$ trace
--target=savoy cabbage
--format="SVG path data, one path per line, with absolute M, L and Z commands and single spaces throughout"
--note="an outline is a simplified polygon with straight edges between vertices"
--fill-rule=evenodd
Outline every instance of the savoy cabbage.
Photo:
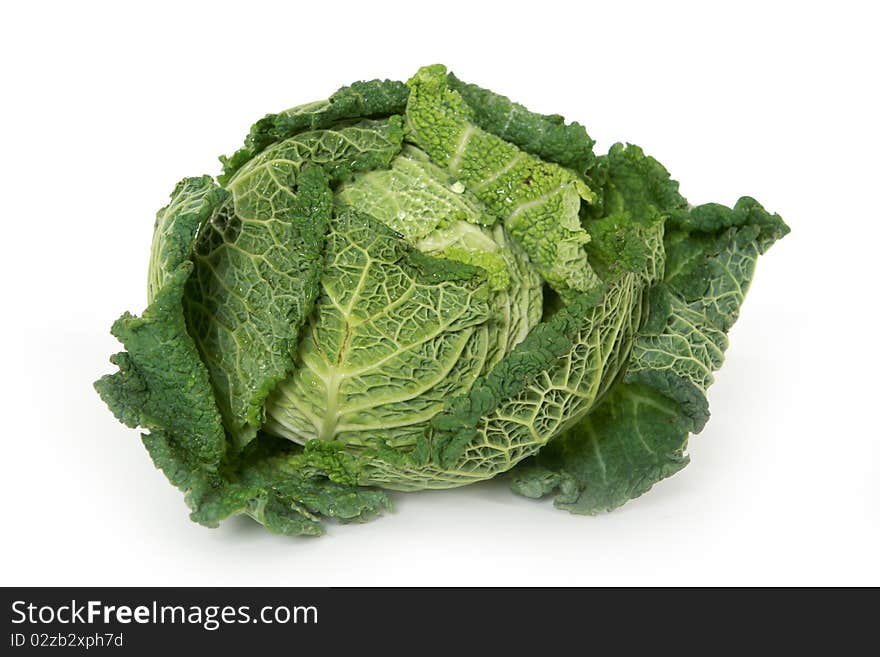
M 586 129 L 559 116 L 540 116 L 492 92 L 467 84 L 437 65 L 423 68 L 408 82 L 357 82 L 324 100 L 268 116 L 255 124 L 241 149 L 224 161 L 221 176 L 184 179 L 157 216 L 148 277 L 149 306 L 139 318 L 126 313 L 111 328 L 127 349 L 111 358 L 118 371 L 97 381 L 96 389 L 122 423 L 147 430 L 142 439 L 154 462 L 186 496 L 194 520 L 212 527 L 229 515 L 245 513 L 277 533 L 320 534 L 322 517 L 362 521 L 388 508 L 387 490 L 455 487 L 507 473 L 514 491 L 530 497 L 555 495 L 556 506 L 586 515 L 615 508 L 687 465 L 686 442 L 708 419 L 706 396 L 760 254 L 789 231 L 783 221 L 746 196 L 732 208 L 714 204 L 690 206 L 662 166 L 636 146 L 615 144 L 606 155 L 595 155 Z

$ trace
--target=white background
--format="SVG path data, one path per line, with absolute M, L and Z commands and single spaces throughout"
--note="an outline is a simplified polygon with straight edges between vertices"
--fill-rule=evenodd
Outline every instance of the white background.
M 863 3 L 632 3 L 532 2 L 352 3 L 143 3 L 8 3 L 0 10 L 2 243 L 2 525 L 0 585 L 22 585 L 697 584 L 880 584 L 880 450 L 878 446 L 878 179 L 877 24 Z M 217 155 L 235 150 L 252 122 L 267 112 L 325 97 L 343 83 L 378 77 L 407 79 L 421 64 L 444 62 L 462 77 L 508 95 L 539 112 L 558 112 L 584 123 L 602 151 L 617 139 L 638 143 L 667 166 L 691 202 L 731 202 L 746 193 L 787 219 L 793 233 L 764 256 L 710 399 L 714 418 L 691 444 L 692 465 L 610 516 L 577 517 L 511 494 L 495 481 L 455 491 L 395 495 L 396 511 L 368 525 L 334 526 L 319 540 L 278 537 L 239 517 L 212 531 L 190 523 L 181 495 L 154 469 L 135 432 L 117 423 L 90 387 L 119 346 L 107 330 L 122 310 L 142 311 L 153 216 L 180 177 L 218 172 Z

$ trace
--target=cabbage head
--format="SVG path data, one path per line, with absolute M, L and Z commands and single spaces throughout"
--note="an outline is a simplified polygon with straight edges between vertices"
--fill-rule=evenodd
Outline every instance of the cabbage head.
M 181 180 L 156 219 L 148 276 L 148 306 L 140 317 L 125 313 L 111 330 L 127 349 L 110 358 L 119 370 L 98 380 L 95 388 L 121 422 L 147 430 L 142 439 L 154 462 L 185 495 L 195 521 L 211 527 L 233 514 L 248 514 L 272 531 L 289 534 L 321 534 L 323 519 L 365 520 L 390 506 L 385 489 L 403 491 L 461 486 L 506 473 L 514 491 L 530 497 L 555 496 L 556 506 L 584 515 L 614 509 L 685 466 L 688 435 L 701 431 L 708 418 L 706 390 L 720 364 L 759 254 L 789 231 L 783 221 L 746 196 L 731 208 L 715 204 L 689 206 L 661 164 L 634 145 L 617 144 L 600 156 L 582 125 L 534 113 L 500 95 L 463 82 L 436 64 L 421 69 L 406 83 L 375 80 L 345 86 L 327 99 L 267 116 L 255 124 L 241 149 L 223 161 L 223 174 Z

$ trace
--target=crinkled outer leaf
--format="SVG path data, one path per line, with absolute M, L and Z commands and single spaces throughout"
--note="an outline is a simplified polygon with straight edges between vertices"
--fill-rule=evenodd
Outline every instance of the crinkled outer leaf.
M 331 182 L 360 169 L 387 166 L 401 145 L 402 129 L 399 116 L 389 120 L 369 122 L 343 128 L 302 133 L 267 149 L 244 165 L 227 185 L 231 196 L 207 221 L 196 242 L 194 260 L 196 268 L 187 290 L 185 309 L 202 356 L 209 369 L 226 427 L 242 445 L 253 438 L 264 419 L 263 405 L 268 394 L 291 369 L 300 331 L 313 306 L 319 290 L 325 239 L 332 210 Z
M 304 131 L 326 128 L 346 119 L 380 118 L 404 112 L 410 89 L 403 82 L 388 80 L 373 80 L 354 83 L 337 91 L 329 99 L 295 107 L 279 113 L 268 115 L 254 124 L 245 141 L 245 145 L 230 157 L 220 157 L 225 170 L 219 181 L 224 185 L 243 164 L 272 144 Z M 474 121 L 482 128 L 542 159 L 580 171 L 585 170 L 593 159 L 592 147 L 594 142 L 578 122 L 566 124 L 562 116 L 536 114 L 503 96 L 461 80 L 450 72 L 448 78 L 449 86 L 460 94 L 474 111 Z
M 228 193 L 213 182 L 209 175 L 196 178 L 186 178 L 177 185 L 171 197 L 169 205 L 159 211 L 155 221 L 148 276 L 148 302 L 152 303 L 156 295 L 183 264 L 190 259 L 193 245 L 198 229 L 221 203 L 228 198 Z
M 245 513 L 275 533 L 294 535 L 321 535 L 324 531 L 323 520 L 331 518 L 343 521 L 366 521 L 391 508 L 387 495 L 381 491 L 356 485 L 358 467 L 353 458 L 340 450 L 338 444 L 310 443 L 304 450 L 290 441 L 263 435 L 250 443 L 235 458 L 218 466 L 196 463 L 185 448 L 185 441 L 176 440 L 165 431 L 153 431 L 142 438 L 157 467 L 161 468 L 172 483 L 186 492 L 186 501 L 192 510 L 191 519 L 209 527 L 216 527 L 223 519 Z
M 255 123 L 245 141 L 245 145 L 230 157 L 221 157 L 225 172 L 218 179 L 224 185 L 241 166 L 270 145 L 304 131 L 326 128 L 346 119 L 380 118 L 404 112 L 410 89 L 401 81 L 373 80 L 354 84 L 342 88 L 326 100 L 295 107 L 276 114 L 270 114 Z M 482 128 L 542 159 L 580 171 L 585 170 L 593 160 L 592 146 L 594 142 L 579 123 L 566 124 L 560 115 L 538 115 L 503 96 L 461 80 L 449 72 L 448 79 L 449 87 L 460 93 L 473 111 L 474 121 Z
M 648 385 L 617 383 L 602 403 L 584 417 L 570 430 L 552 441 L 538 456 L 512 471 L 512 487 L 515 492 L 534 499 L 555 493 L 555 506 L 577 513 L 591 514 L 612 509 L 646 492 L 658 481 L 675 473 L 689 462 L 684 452 L 690 421 L 681 413 L 677 404 Z
M 579 216 L 581 199 L 593 199 L 593 194 L 577 175 L 557 164 L 545 162 L 497 136 L 480 128 L 474 121 L 474 112 L 458 92 L 448 87 L 445 67 L 436 65 L 422 68 L 408 83 L 410 91 L 406 114 L 408 136 L 438 164 L 460 180 L 499 219 L 524 250 L 545 280 L 559 290 L 589 291 L 599 286 L 599 280 L 589 264 L 583 246 L 590 238 L 581 227 Z
M 321 534 L 321 516 L 364 521 L 390 506 L 384 493 L 353 485 L 357 478 L 355 461 L 332 444 L 304 451 L 285 440 L 281 446 L 266 437 L 248 447 L 245 452 L 232 459 L 209 377 L 185 324 L 182 303 L 185 287 L 192 270 L 191 252 L 199 227 L 228 196 L 207 176 L 183 180 L 175 189 L 169 205 L 158 212 L 150 278 L 151 303 L 140 318 L 124 314 L 111 329 L 129 351 L 117 354 L 110 360 L 119 366 L 119 372 L 101 378 L 94 386 L 116 416 L 128 426 L 148 429 L 142 440 L 155 463 L 174 485 L 184 490 L 194 520 L 212 527 L 231 514 L 248 513 L 273 531 L 290 534 Z
M 170 204 L 158 213 L 154 238 L 149 285 L 151 303 L 140 318 L 125 313 L 113 326 L 112 333 L 121 340 L 128 351 L 116 355 L 110 360 L 120 367 L 118 372 L 101 378 L 94 386 L 117 417 L 129 426 L 147 428 L 150 433 L 143 435 L 143 440 L 156 465 L 164 471 L 172 483 L 187 492 L 190 504 L 197 509 L 198 500 L 222 488 L 220 465 L 226 451 L 226 439 L 219 412 L 215 403 L 207 370 L 199 358 L 198 350 L 185 325 L 182 302 L 186 282 L 193 268 L 190 253 L 199 226 L 228 195 L 208 177 L 184 179 L 175 189 Z
M 566 124 L 561 115 L 543 115 L 531 112 L 522 105 L 513 102 L 508 98 L 478 86 L 461 81 L 451 72 L 447 77 L 449 88 L 457 92 L 472 110 L 473 121 L 482 129 L 516 145 L 523 150 L 542 159 L 582 172 L 588 168 L 594 159 L 592 148 L 594 143 L 583 126 L 576 122 Z
M 364 82 L 356 82 L 337 91 L 329 99 L 295 107 L 276 114 L 269 114 L 254 125 L 246 139 L 244 146 L 231 156 L 220 158 L 224 166 L 224 173 L 217 178 L 224 186 L 238 170 L 270 145 L 292 137 L 302 132 L 332 127 L 339 122 L 353 119 L 382 118 L 403 113 L 410 90 L 402 82 L 386 80 L 373 80 Z
M 261 434 L 259 438 L 248 445 L 235 464 L 235 470 L 227 473 L 227 482 L 213 494 L 207 494 L 199 501 L 192 519 L 209 526 L 215 526 L 226 517 L 240 513 L 247 514 L 273 532 L 291 535 L 319 535 L 324 532 L 323 519 L 332 518 L 345 522 L 370 520 L 391 507 L 386 494 L 381 491 L 355 485 L 357 465 L 353 457 L 342 452 L 338 443 L 311 442 L 304 450 L 290 441 Z
M 736 319 L 745 294 L 751 282 L 757 257 L 789 230 L 778 216 L 767 213 L 754 199 L 742 198 L 732 210 L 714 203 L 682 211 L 676 195 L 653 192 L 658 212 L 669 213 L 666 247 L 667 254 L 665 280 L 651 290 L 650 315 L 636 339 L 626 372 L 599 406 L 513 474 L 513 490 L 533 498 L 555 493 L 557 506 L 578 513 L 590 514 L 610 510 L 647 491 L 658 481 L 680 470 L 689 461 L 685 453 L 688 435 L 700 431 L 709 417 L 705 393 L 712 380 L 712 373 L 720 367 L 727 344 L 726 334 Z M 645 195 L 624 192 L 623 201 L 644 202 Z M 655 183 L 646 175 L 644 191 Z M 632 166 L 624 178 L 634 180 Z
M 738 317 L 740 308 L 752 279 L 757 257 L 790 230 L 777 215 L 768 214 L 754 199 L 743 197 L 732 209 L 716 204 L 707 204 L 673 216 L 669 223 L 667 267 L 665 283 L 652 292 L 652 306 L 655 316 L 636 341 L 626 376 L 626 382 L 644 382 L 675 400 L 693 424 L 691 431 L 699 432 L 709 418 L 705 391 L 713 381 L 713 372 L 721 367 L 728 343 L 726 334 Z M 665 315 L 665 324 L 661 326 L 661 318 Z
M 111 331 L 129 351 L 117 354 L 110 360 L 119 367 L 119 372 L 101 378 L 94 386 L 117 417 L 130 427 L 140 426 L 165 435 L 195 464 L 217 465 L 225 451 L 225 438 L 220 416 L 213 398 L 207 370 L 200 360 L 196 346 L 187 331 L 181 304 L 186 282 L 193 267 L 189 254 L 199 225 L 227 195 L 208 176 L 184 179 L 175 189 L 169 205 L 158 212 L 156 229 L 160 234 L 154 239 L 153 266 L 150 282 L 152 302 L 140 318 L 127 313 L 114 323 Z
M 651 258 L 650 241 L 646 240 L 645 233 L 653 231 L 653 226 L 666 221 L 668 217 L 681 213 L 687 206 L 686 200 L 678 193 L 678 183 L 670 178 L 664 167 L 652 157 L 646 156 L 639 146 L 618 144 L 612 146 L 608 154 L 597 161 L 591 171 L 594 186 L 602 190 L 599 203 L 583 208 L 584 225 L 592 239 L 586 246 L 589 259 L 603 280 L 611 280 L 625 272 L 633 272 L 643 270 L 647 258 Z M 662 265 L 663 256 L 656 260 Z

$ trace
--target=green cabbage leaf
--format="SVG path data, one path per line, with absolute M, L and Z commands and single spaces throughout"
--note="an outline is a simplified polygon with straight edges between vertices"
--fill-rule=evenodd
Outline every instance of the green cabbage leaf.
M 539 113 L 433 66 L 421 68 L 407 83 L 375 80 L 345 86 L 327 99 L 266 116 L 254 125 L 240 150 L 222 160 L 222 174 L 182 180 L 156 218 L 148 277 L 148 306 L 139 317 L 126 313 L 111 328 L 125 349 L 110 359 L 118 370 L 97 380 L 95 388 L 121 423 L 138 429 L 154 463 L 185 495 L 192 519 L 211 528 L 232 515 L 248 515 L 271 531 L 291 535 L 320 535 L 328 519 L 344 522 L 368 520 L 391 508 L 388 492 L 454 487 L 503 475 L 516 492 L 529 497 L 553 496 L 558 507 L 583 515 L 614 509 L 685 466 L 687 439 L 708 421 L 706 391 L 723 358 L 759 255 L 789 231 L 783 221 L 746 196 L 730 208 L 715 204 L 690 207 L 663 166 L 634 145 L 617 144 L 601 156 L 582 125 Z

